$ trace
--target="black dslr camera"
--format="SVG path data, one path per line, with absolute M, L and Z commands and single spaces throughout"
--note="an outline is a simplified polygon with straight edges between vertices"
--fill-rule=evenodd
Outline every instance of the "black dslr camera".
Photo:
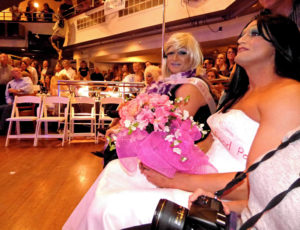
M 161 199 L 158 204 L 154 214 L 151 226 L 151 230 L 235 230 L 236 226 L 237 214 L 232 212 L 230 215 L 225 215 L 222 203 L 216 199 L 204 196 L 199 196 L 197 200 L 193 202 L 190 210 L 187 209 L 170 201 L 165 199 Z

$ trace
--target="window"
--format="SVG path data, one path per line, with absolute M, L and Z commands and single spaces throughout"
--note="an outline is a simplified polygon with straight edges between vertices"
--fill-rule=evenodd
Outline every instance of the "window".
M 163 4 L 163 0 L 126 0 L 125 5 L 125 9 L 119 11 L 119 17 L 122 17 L 127 15 L 130 14 L 154 7 L 158 6 Z
M 78 19 L 77 22 L 77 30 L 85 29 L 85 28 L 98 24 L 104 23 L 105 21 L 104 9 L 99 11 L 94 13 L 84 18 Z

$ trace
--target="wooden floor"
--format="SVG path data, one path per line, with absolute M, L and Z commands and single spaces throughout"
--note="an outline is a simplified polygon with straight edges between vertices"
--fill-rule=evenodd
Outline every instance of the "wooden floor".
M 0 229 L 11 230 L 53 230 L 60 229 L 78 203 L 98 176 L 102 169 L 103 165 L 103 160 L 90 152 L 102 149 L 103 144 L 96 144 L 92 142 L 66 144 L 62 148 L 60 140 L 45 140 L 39 142 L 39 147 L 32 147 L 33 140 L 11 140 L 9 147 L 4 147 L 5 136 L 0 136 Z

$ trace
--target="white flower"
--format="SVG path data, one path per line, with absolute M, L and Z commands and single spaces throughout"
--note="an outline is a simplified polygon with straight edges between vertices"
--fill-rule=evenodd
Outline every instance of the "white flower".
M 115 135 L 111 135 L 111 136 L 114 142 L 115 141 L 117 140 L 117 136 Z
M 165 137 L 165 140 L 169 142 L 173 142 L 174 136 L 175 135 L 170 135 L 172 134 L 168 135 Z
M 173 152 L 174 152 L 179 155 L 181 155 L 181 149 L 179 148 L 173 148 Z
M 135 126 L 131 126 L 131 130 L 134 131 L 136 130 L 136 127 Z
M 182 157 L 181 160 L 181 162 L 185 162 L 188 158 L 186 157 Z
M 143 130 L 147 127 L 148 123 L 149 122 L 143 121 L 142 121 L 138 124 L 138 128 L 141 130 Z
M 131 124 L 130 120 L 125 120 L 124 123 L 125 127 L 128 128 L 129 128 Z
M 183 120 L 186 120 L 189 116 L 189 112 L 187 110 L 183 110 Z
M 180 142 L 177 140 L 176 139 L 173 143 L 174 147 L 175 146 L 179 145 Z
M 205 135 L 208 133 L 206 130 L 201 130 L 204 136 Z
M 170 128 L 167 126 L 164 127 L 164 132 L 170 132 Z
M 182 135 L 181 134 L 180 130 L 176 130 L 175 133 L 175 137 L 178 138 Z

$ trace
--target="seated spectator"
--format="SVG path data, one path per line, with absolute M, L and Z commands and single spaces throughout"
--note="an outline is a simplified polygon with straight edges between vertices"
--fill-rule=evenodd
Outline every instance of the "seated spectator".
M 14 67 L 11 71 L 11 77 L 14 79 L 7 83 L 5 94 L 6 104 L 0 106 L 0 112 L 1 116 L 0 123 L 0 132 L 5 132 L 6 128 L 6 118 L 10 117 L 12 105 L 14 100 L 14 96 L 17 95 L 21 95 L 32 94 L 33 92 L 33 85 L 31 79 L 28 77 L 22 77 L 21 69 L 19 68 Z
M 5 93 L 6 85 L 11 79 L 11 73 L 12 67 L 9 63 L 9 58 L 7 54 L 3 53 L 1 54 L 0 55 L 0 105 L 6 103 L 5 100 Z
M 104 81 L 104 78 L 102 73 L 100 72 L 99 67 L 96 66 L 93 73 L 92 73 L 90 78 L 91 78 L 92 81 Z
M 153 82 L 157 82 L 159 79 L 162 73 L 161 74 L 161 69 L 157 66 L 152 65 L 148 65 L 145 70 L 144 74 L 145 82 L 146 86 L 150 86 Z
M 48 3 L 44 3 L 43 7 L 44 5 L 44 7 L 42 11 L 43 19 L 45 21 L 49 22 L 53 22 L 53 18 L 54 10 L 51 8 L 50 7 Z

